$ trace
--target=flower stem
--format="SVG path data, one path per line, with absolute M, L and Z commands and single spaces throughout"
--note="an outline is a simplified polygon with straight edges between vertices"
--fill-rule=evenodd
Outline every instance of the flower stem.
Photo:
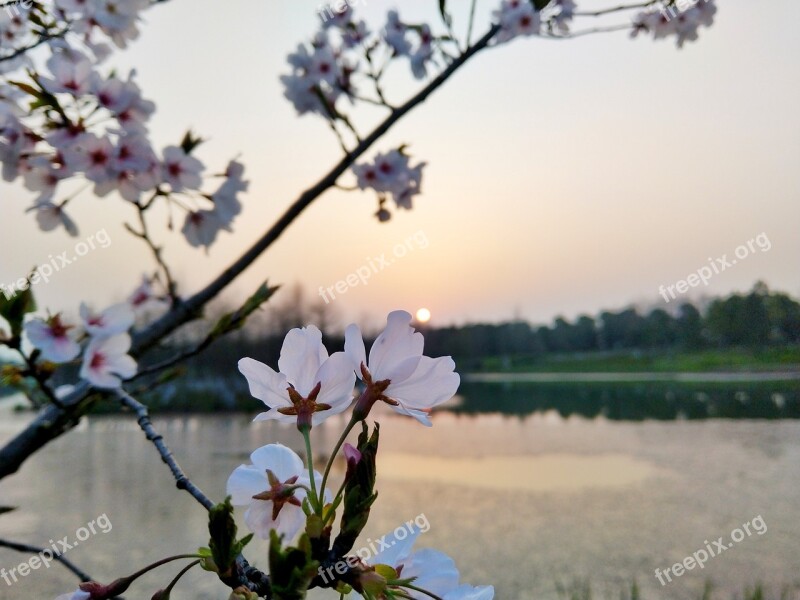
M 203 557 L 197 554 L 186 554 L 182 555 L 178 555 L 162 559 L 145 567 L 126 578 L 127 580 L 132 581 L 154 569 L 177 560 L 191 558 L 197 558 L 202 559 Z
M 419 592 L 435 600 L 442 600 L 442 598 L 422 588 L 420 588 L 408 583 L 406 583 L 401 586 L 408 589 Z
M 330 456 L 323 475 L 322 484 L 322 489 L 324 490 L 334 461 L 339 451 L 346 440 L 347 437 L 359 420 L 352 416 L 350 421 L 344 430 Z
M 311 490 L 310 498 L 312 507 L 316 513 L 321 515 L 322 511 L 322 498 L 317 492 L 314 474 L 313 463 L 313 457 L 310 439 L 310 428 L 306 426 L 301 429 L 301 430 L 305 443 Z M 324 479 L 322 489 L 324 494 Z
M 201 560 L 196 560 L 188 565 L 178 573 L 165 590 L 165 592 L 170 593 L 175 586 L 182 577 L 185 574 L 194 567 L 200 564 Z

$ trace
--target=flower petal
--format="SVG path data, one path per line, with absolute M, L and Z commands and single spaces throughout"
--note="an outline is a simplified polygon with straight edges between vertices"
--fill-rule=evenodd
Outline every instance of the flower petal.
M 344 351 L 350 358 L 353 363 L 354 370 L 359 378 L 361 378 L 361 372 L 360 368 L 363 363 L 366 367 L 367 362 L 365 346 L 361 332 L 357 325 L 351 324 L 345 329 L 345 338 Z
M 412 316 L 406 311 L 394 311 L 387 316 L 387 326 L 375 341 L 370 351 L 369 360 L 369 369 L 375 380 L 380 380 L 388 378 L 386 375 L 392 372 L 397 364 L 413 356 L 418 356 L 422 355 L 424 344 L 423 336 L 411 327 Z
M 265 403 L 270 408 L 291 406 L 286 390 L 288 386 L 285 375 L 277 373 L 267 365 L 251 358 L 242 358 L 238 364 L 239 370 L 247 379 L 251 395 Z
M 451 357 L 432 358 L 423 356 L 419 362 L 418 366 L 414 373 L 404 381 L 389 386 L 386 391 L 386 395 L 400 402 L 408 409 L 428 409 L 447 401 L 454 396 L 460 384 L 460 376 L 454 372 L 455 364 Z
M 334 408 L 342 409 L 334 412 L 325 411 L 326 414 L 335 414 L 347 408 L 352 402 L 356 376 L 352 366 L 351 358 L 343 352 L 336 352 L 322 364 L 315 376 L 315 380 L 321 383 L 321 390 L 316 401 L 321 404 L 329 404 Z
M 235 469 L 228 479 L 226 489 L 226 494 L 232 497 L 231 501 L 233 505 L 250 505 L 253 501 L 253 496 L 265 491 L 270 487 L 266 475 L 266 471 L 261 471 L 257 468 L 251 465 L 241 465 Z
M 305 471 L 303 462 L 299 456 L 293 451 L 285 446 L 276 443 L 264 446 L 254 451 L 251 455 L 251 461 L 253 465 L 264 472 L 269 468 L 276 475 L 281 482 L 284 482 L 291 477 L 302 474 Z
M 321 365 L 328 357 L 327 351 L 322 343 L 322 335 L 319 329 L 314 326 L 292 329 L 285 337 L 278 364 L 280 372 L 286 375 L 288 382 L 292 384 L 301 395 L 307 396 L 316 384 L 314 378 Z

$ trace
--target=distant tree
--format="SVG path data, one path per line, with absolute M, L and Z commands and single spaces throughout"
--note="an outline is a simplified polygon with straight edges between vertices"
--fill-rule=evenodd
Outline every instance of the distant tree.
M 609 349 L 641 348 L 644 336 L 644 319 L 633 309 L 628 309 L 618 313 L 604 312 L 600 315 L 601 325 L 599 337 L 602 342 L 602 348 Z
M 645 319 L 643 337 L 644 345 L 649 348 L 665 348 L 674 346 L 677 340 L 677 325 L 675 321 L 669 313 L 662 309 L 654 309 Z
M 685 303 L 679 307 L 679 315 L 675 322 L 676 328 L 676 341 L 683 349 L 698 349 L 702 347 L 705 342 L 703 335 L 704 328 L 702 315 L 696 307 L 689 303 Z
M 800 303 L 793 300 L 786 294 L 778 293 L 770 296 L 766 299 L 767 311 L 770 324 L 772 341 L 779 343 L 800 343 Z
M 747 296 L 734 294 L 725 299 L 717 299 L 710 305 L 706 319 L 708 330 L 712 340 L 721 346 L 746 346 L 753 347 L 765 345 L 770 340 L 770 323 L 767 309 L 768 287 L 759 281 Z

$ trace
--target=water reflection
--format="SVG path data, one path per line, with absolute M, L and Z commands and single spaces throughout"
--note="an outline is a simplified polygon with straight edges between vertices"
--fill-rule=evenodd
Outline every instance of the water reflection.
M 385 479 L 413 482 L 427 482 L 445 485 L 456 485 L 493 490 L 547 492 L 564 491 L 577 491 L 592 488 L 621 488 L 638 483 L 664 472 L 650 463 L 627 455 L 611 454 L 588 456 L 555 453 L 542 456 L 506 456 L 470 458 L 433 457 L 425 455 L 405 454 L 388 454 L 381 456 L 381 466 Z
M 603 417 L 608 419 L 628 421 L 725 418 L 730 419 L 800 419 L 800 382 L 704 383 L 684 383 L 649 381 L 627 382 L 478 382 L 466 381 L 460 387 L 458 400 L 447 408 L 453 412 L 470 414 L 493 413 L 523 416 L 555 410 L 563 416 L 580 415 L 588 418 Z

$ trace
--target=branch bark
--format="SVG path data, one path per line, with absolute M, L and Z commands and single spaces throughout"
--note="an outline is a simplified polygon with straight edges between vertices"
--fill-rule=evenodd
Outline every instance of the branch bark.
M 138 423 L 148 440 L 152 442 L 158 451 L 162 460 L 169 468 L 175 480 L 177 488 L 186 491 L 200 504 L 208 511 L 216 505 L 198 486 L 193 483 L 185 473 L 164 441 L 162 436 L 156 431 L 151 421 L 148 408 L 125 391 L 121 389 L 115 392 L 115 396 L 119 399 L 122 405 L 132 410 L 138 417 Z M 243 556 L 239 555 L 236 561 L 234 574 L 223 581 L 233 589 L 243 585 L 260 596 L 268 599 L 272 598 L 272 594 L 268 576 L 256 568 L 251 566 Z

